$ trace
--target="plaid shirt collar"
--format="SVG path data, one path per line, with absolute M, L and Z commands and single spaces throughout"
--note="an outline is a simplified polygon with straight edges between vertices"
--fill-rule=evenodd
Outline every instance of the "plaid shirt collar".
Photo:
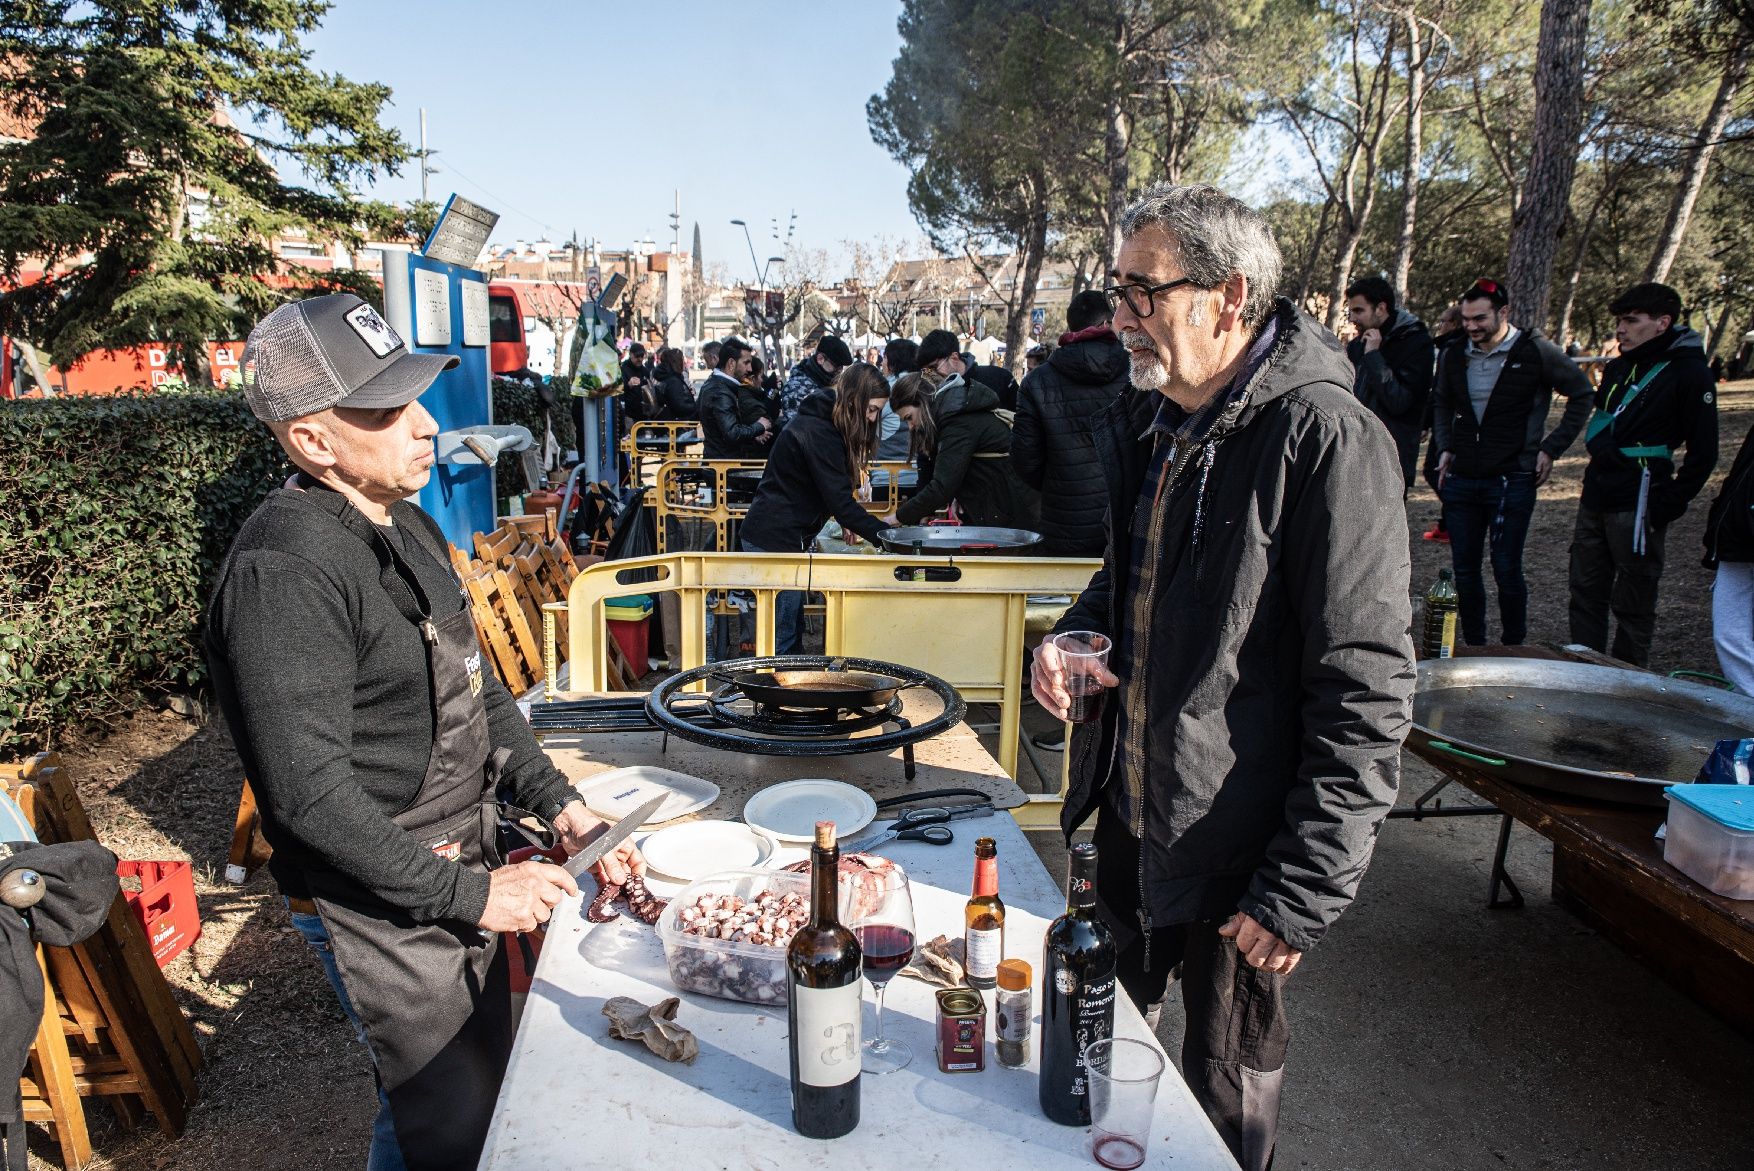
M 1276 315 L 1269 318 L 1261 333 L 1250 346 L 1242 366 L 1227 388 L 1195 411 L 1188 412 L 1166 396 L 1162 396 L 1152 421 L 1140 438 L 1149 439 L 1161 436 L 1177 441 L 1202 442 L 1221 420 L 1234 421 L 1246 404 L 1253 378 L 1277 340 L 1278 323 Z

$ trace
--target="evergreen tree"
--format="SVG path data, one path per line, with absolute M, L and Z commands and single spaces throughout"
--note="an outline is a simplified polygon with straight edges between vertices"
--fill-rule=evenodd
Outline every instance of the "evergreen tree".
M 397 209 L 357 198 L 353 187 L 384 171 L 394 173 L 409 154 L 399 134 L 377 122 L 390 90 L 313 70 L 299 39 L 316 28 L 330 5 L 322 0 L 0 0 L 0 108 L 35 134 L 25 141 L 0 145 L 0 279 L 14 285 L 25 267 L 45 266 L 49 276 L 0 296 L 0 330 L 30 338 L 64 361 L 97 348 L 164 342 L 192 382 L 205 375 L 205 341 L 241 336 L 276 303 L 316 288 L 371 288 L 359 273 L 309 273 L 276 258 L 271 244 L 275 233 L 292 226 L 357 246 L 366 234 L 404 227 Z M 305 184 L 282 182 L 276 165 L 296 166 Z

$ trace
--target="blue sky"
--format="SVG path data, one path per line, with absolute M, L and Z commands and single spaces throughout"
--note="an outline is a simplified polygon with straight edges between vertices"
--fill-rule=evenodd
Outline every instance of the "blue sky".
M 889 0 L 753 0 L 731 5 L 679 0 L 636 3 L 482 0 L 336 0 L 321 29 L 304 40 L 314 68 L 389 85 L 394 93 L 382 119 L 417 145 L 419 108 L 427 108 L 429 143 L 441 172 L 430 180 L 435 200 L 454 190 L 501 213 L 495 241 L 596 236 L 604 247 L 618 248 L 647 235 L 667 249 L 674 190 L 681 189 L 683 249 L 699 221 L 706 262 L 723 261 L 734 281 L 750 277 L 750 252 L 732 217 L 748 220 L 759 259 L 785 251 L 770 238 L 774 218 L 782 235 L 795 209 L 797 245 L 838 252 L 841 240 L 912 240 L 921 234 L 906 205 L 907 171 L 870 140 L 864 105 L 886 83 L 899 43 L 895 25 L 900 5 Z M 419 195 L 418 165 L 376 187 L 379 197 L 402 200 Z M 613 109 L 620 131 L 592 119 Z

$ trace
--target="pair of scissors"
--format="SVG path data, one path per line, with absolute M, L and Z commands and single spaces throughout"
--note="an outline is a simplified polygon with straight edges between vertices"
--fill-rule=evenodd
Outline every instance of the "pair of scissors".
M 893 840 L 919 841 L 938 846 L 949 845 L 954 839 L 953 831 L 944 823 L 952 819 L 951 811 L 942 807 L 924 807 L 903 812 L 896 820 L 882 830 L 856 839 L 851 844 L 843 844 L 842 849 L 848 852 L 865 851 Z

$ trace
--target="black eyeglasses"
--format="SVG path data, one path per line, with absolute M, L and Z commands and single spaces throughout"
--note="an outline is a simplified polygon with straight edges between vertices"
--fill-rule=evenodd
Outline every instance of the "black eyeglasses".
M 1108 300 L 1112 312 L 1124 302 L 1130 311 L 1139 319 L 1151 317 L 1154 307 L 1155 299 L 1158 295 L 1182 286 L 1197 284 L 1192 278 L 1184 277 L 1164 283 L 1150 286 L 1133 283 L 1107 287 L 1103 291 Z

